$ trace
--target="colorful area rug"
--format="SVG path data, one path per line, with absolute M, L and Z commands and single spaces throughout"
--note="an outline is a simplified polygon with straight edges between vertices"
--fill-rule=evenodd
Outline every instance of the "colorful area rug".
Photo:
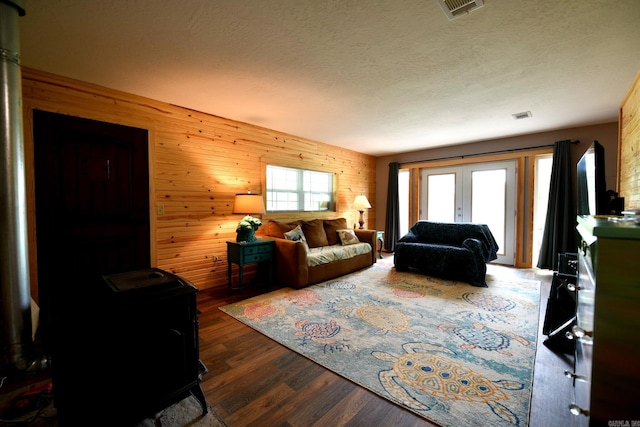
M 515 281 L 487 275 L 488 288 L 477 288 L 464 283 L 438 279 L 417 274 L 396 271 L 386 263 L 379 263 L 370 268 L 300 290 L 282 289 L 222 307 L 223 311 L 276 341 L 366 388 L 442 426 L 528 426 L 539 313 L 539 282 L 519 279 Z

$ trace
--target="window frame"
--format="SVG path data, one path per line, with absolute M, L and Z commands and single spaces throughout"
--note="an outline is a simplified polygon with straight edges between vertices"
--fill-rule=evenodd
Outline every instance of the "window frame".
M 333 213 L 337 212 L 336 203 L 337 174 L 335 172 L 302 168 L 271 163 L 266 163 L 264 168 L 265 186 L 265 204 L 267 213 L 307 213 L 328 212 Z M 269 169 L 272 168 L 285 169 L 296 173 L 296 182 L 295 189 L 283 189 L 279 190 L 270 188 Z M 304 190 L 304 173 L 315 173 L 327 175 L 331 187 L 328 192 Z M 273 203 L 270 199 L 270 193 L 275 191 L 289 192 L 297 194 L 297 209 L 272 209 Z M 314 195 L 329 195 L 328 206 L 326 209 L 315 209 L 305 210 L 307 196 Z

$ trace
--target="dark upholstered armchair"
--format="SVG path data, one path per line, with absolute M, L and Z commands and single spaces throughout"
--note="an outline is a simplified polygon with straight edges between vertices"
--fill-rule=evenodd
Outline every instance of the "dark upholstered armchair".
M 487 286 L 485 279 L 487 262 L 497 259 L 498 246 L 488 226 L 483 224 L 463 223 L 442 223 L 427 221 L 419 221 L 414 224 L 406 235 L 399 239 L 395 249 L 394 260 L 395 268 L 399 271 L 416 270 L 428 275 L 448 279 L 463 281 L 475 286 L 483 287 Z

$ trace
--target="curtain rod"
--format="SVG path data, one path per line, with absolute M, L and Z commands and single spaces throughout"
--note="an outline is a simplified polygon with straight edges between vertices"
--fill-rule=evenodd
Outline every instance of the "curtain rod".
M 436 161 L 456 159 L 462 159 L 470 157 L 482 156 L 486 155 L 499 154 L 514 152 L 533 150 L 537 149 L 546 148 L 550 148 L 555 146 L 555 144 L 547 144 L 549 145 L 544 145 L 529 147 L 495 151 L 482 153 L 446 157 L 424 160 L 405 162 L 399 163 L 399 165 L 403 165 L 419 163 L 431 162 Z M 572 144 L 578 144 L 581 142 L 578 140 L 569 142 Z

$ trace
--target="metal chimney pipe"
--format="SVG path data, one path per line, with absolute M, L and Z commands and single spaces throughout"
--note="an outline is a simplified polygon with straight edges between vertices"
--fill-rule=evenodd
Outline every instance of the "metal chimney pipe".
M 22 0 L 0 0 L 0 162 L 0 330 L 0 371 L 23 370 L 28 367 L 28 355 L 32 347 L 29 262 L 28 255 L 24 148 L 22 114 L 22 100 L 18 18 L 25 14 Z

